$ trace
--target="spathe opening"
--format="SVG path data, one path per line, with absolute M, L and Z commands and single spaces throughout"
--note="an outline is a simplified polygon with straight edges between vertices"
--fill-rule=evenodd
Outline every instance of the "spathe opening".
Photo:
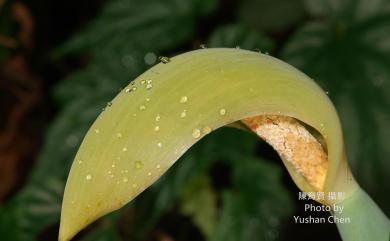
M 322 191 L 323 189 L 328 169 L 328 157 L 326 145 L 320 133 L 313 128 L 291 117 L 276 115 L 263 115 L 243 119 L 242 123 L 266 142 L 271 145 L 283 160 L 289 164 L 294 170 L 297 173 L 316 191 Z

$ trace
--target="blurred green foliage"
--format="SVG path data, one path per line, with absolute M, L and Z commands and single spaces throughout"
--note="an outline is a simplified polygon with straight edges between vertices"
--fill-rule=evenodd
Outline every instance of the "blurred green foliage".
M 389 134 L 390 105 L 390 14 L 388 0 L 311 0 L 277 1 L 247 0 L 240 2 L 235 22 L 215 25 L 204 41 L 210 47 L 234 47 L 278 53 L 282 46 L 281 57 L 314 78 L 326 89 L 337 106 L 343 122 L 350 161 L 359 181 L 383 207 L 389 202 L 388 189 L 390 166 L 390 148 L 386 145 Z M 106 103 L 115 96 L 119 89 L 153 64 L 144 57 L 148 55 L 175 54 L 184 47 L 199 42 L 197 34 L 201 22 L 211 18 L 221 4 L 214 0 L 111 0 L 106 3 L 97 17 L 80 32 L 55 50 L 54 56 L 61 58 L 86 54 L 89 58 L 88 66 L 74 72 L 55 86 L 52 95 L 60 110 L 53 122 L 47 130 L 44 147 L 26 185 L 0 209 L 0 231 L 3 241 L 27 241 L 36 240 L 39 234 L 48 227 L 58 225 L 63 190 L 72 160 L 85 133 Z M 293 209 L 292 195 L 282 183 L 280 167 L 260 159 L 256 153 L 258 138 L 247 133 L 231 129 L 222 129 L 216 131 L 193 147 L 156 183 L 126 207 L 102 219 L 80 238 L 84 241 L 99 241 L 140 240 L 151 239 L 153 232 L 169 214 L 174 211 L 189 219 L 206 240 L 215 241 L 228 240 L 252 241 L 279 240 L 280 222 L 292 215 Z M 298 30 L 281 46 L 276 46 L 273 35 L 267 33 L 276 33 L 298 24 Z M 214 169 L 223 167 L 227 181 L 222 185 L 216 183 Z M 264 11 L 268 14 L 255 14 Z M 272 16 L 273 9 L 278 12 Z

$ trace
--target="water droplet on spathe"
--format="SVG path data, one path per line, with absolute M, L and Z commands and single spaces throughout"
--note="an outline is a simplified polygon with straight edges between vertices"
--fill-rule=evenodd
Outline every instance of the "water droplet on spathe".
M 192 133 L 193 138 L 199 138 L 201 134 L 201 133 L 199 129 L 194 129 Z
M 202 130 L 204 134 L 209 134 L 212 130 L 209 126 L 205 126 Z
M 156 123 L 157 122 L 160 121 L 161 117 L 158 113 L 155 118 Z
M 188 101 L 188 97 L 186 96 L 181 96 L 180 101 L 180 103 L 186 103 Z
M 124 177 L 126 178 L 123 178 L 123 182 L 125 183 L 128 182 L 128 178 Z
M 158 163 L 156 166 L 157 169 L 160 169 L 161 167 L 160 163 L 159 165 Z
M 181 118 L 185 118 L 187 114 L 186 112 L 188 111 L 184 110 L 183 110 L 180 115 Z
M 259 53 L 261 53 L 261 50 L 258 48 L 256 48 L 253 50 Z
M 152 87 L 152 84 L 147 84 L 146 89 L 148 90 L 152 89 L 153 85 Z
M 221 115 L 225 115 L 226 113 L 226 109 L 223 108 L 219 110 L 219 114 Z
M 121 149 L 123 150 L 121 151 L 126 152 L 127 151 L 127 147 L 125 147 Z
M 91 174 L 87 174 L 89 175 L 86 175 L 86 180 L 88 181 L 92 179 L 92 175 Z
M 121 133 L 117 133 L 116 137 L 117 135 L 117 138 L 121 139 L 119 138 L 122 138 L 122 134 Z
M 161 148 L 162 147 L 162 143 L 160 141 L 159 143 L 158 141 L 157 146 Z
M 146 110 L 146 106 L 144 105 L 140 105 L 139 107 L 139 111 L 140 109 L 141 111 Z
M 142 79 L 140 82 L 142 85 L 146 83 L 146 80 Z
M 94 130 L 97 135 L 100 131 L 99 129 L 98 129 L 96 129 Z
M 156 131 L 156 132 L 160 130 L 160 127 L 159 126 L 155 126 L 154 131 Z
M 159 60 L 164 64 L 166 64 L 170 62 L 170 58 L 169 57 L 161 56 L 160 55 Z
M 110 107 L 112 106 L 112 102 L 107 102 L 107 106 Z
M 136 169 L 141 169 L 143 165 L 141 161 L 136 161 L 135 164 L 134 163 Z

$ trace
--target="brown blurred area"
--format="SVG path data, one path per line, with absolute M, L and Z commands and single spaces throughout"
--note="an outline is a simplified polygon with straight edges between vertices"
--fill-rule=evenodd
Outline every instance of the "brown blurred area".
M 14 36 L 8 36 L 0 35 L 0 45 L 10 50 L 11 54 L 1 65 L 0 70 L 0 113 L 1 113 L 0 126 L 0 201 L 3 201 L 24 179 L 26 166 L 31 166 L 31 162 L 37 154 L 37 147 L 40 143 L 40 131 L 35 128 L 31 121 L 31 117 L 40 99 L 42 88 L 42 84 L 40 79 L 30 68 L 28 63 L 30 54 L 34 45 L 34 20 L 28 8 L 22 2 L 14 2 L 11 6 L 11 18 L 17 26 L 18 30 Z M 0 7 L 4 6 L 5 0 L 0 1 Z

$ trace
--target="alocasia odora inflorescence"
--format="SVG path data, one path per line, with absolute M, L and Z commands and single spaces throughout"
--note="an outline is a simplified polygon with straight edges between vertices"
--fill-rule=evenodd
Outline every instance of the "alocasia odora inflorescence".
M 343 218 L 349 217 L 352 222 L 338 225 L 342 238 L 349 241 L 368 240 L 384 241 L 388 239 L 390 223 L 374 203 L 360 188 L 351 175 L 347 162 L 340 123 L 335 109 L 327 96 L 310 78 L 291 66 L 273 57 L 250 51 L 235 49 L 201 49 L 176 56 L 170 59 L 162 58 L 160 63 L 141 75 L 122 90 L 107 106 L 89 130 L 75 158 L 67 181 L 62 208 L 59 240 L 65 241 L 70 239 L 83 228 L 100 217 L 123 206 L 152 184 L 187 150 L 200 139 L 217 128 L 234 123 L 238 123 L 255 132 L 273 146 L 279 153 L 294 182 L 304 192 L 325 192 L 324 199 L 317 200 L 325 205 L 339 204 L 344 206 L 344 212 L 333 215 Z M 329 198 L 328 192 L 343 192 L 344 200 L 336 200 Z

